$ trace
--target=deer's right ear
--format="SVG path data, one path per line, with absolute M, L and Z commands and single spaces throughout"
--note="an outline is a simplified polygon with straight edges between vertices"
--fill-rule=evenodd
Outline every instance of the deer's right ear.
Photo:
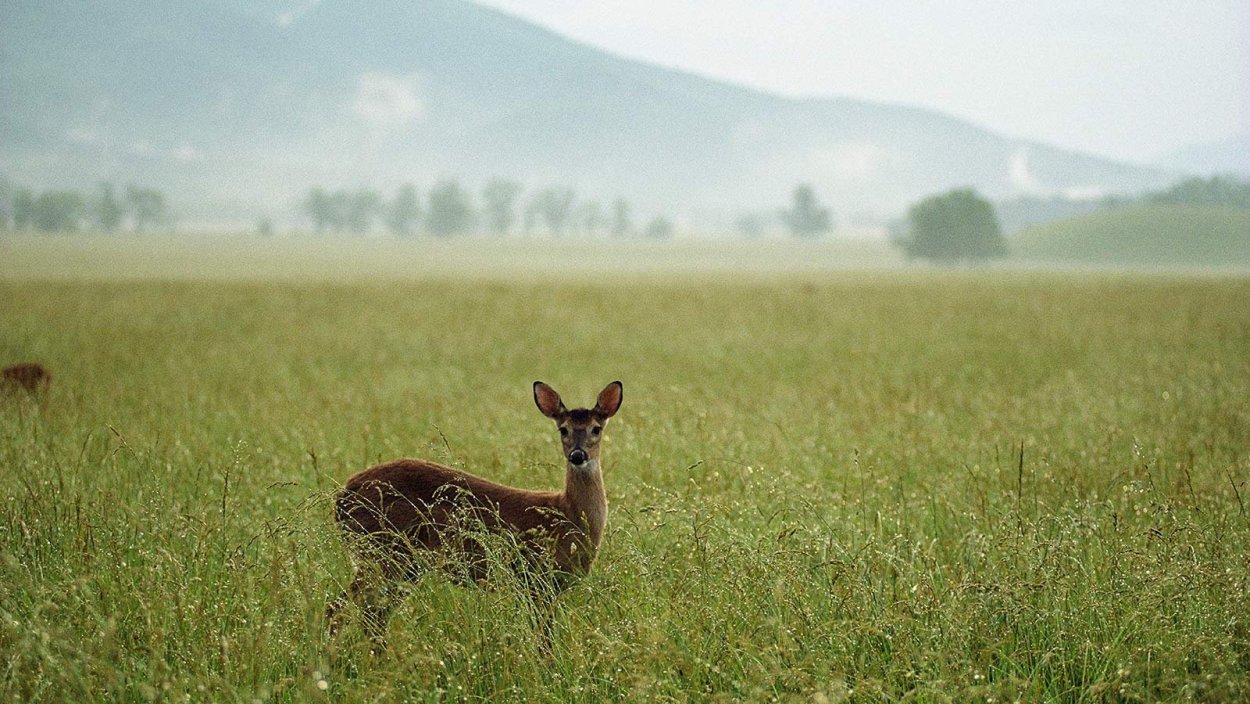
M 533 385 L 533 390 L 535 402 L 539 410 L 546 416 L 553 419 L 565 413 L 566 409 L 558 393 L 550 386 L 540 381 L 536 381 Z

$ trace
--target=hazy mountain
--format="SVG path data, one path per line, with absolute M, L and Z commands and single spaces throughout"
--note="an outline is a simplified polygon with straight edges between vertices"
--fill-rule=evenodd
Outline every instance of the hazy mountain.
M 798 181 L 811 181 L 838 213 L 895 212 L 919 196 L 956 185 L 973 185 L 995 198 L 1025 193 L 1128 191 L 1163 186 L 1172 176 L 1161 171 L 1085 156 L 997 134 L 928 110 L 843 99 L 788 99 L 619 58 L 503 14 L 459 0 L 334 0 L 259 4 L 240 0 L 4 0 L 0 24 L 0 171 L 13 180 L 41 186 L 91 184 L 104 177 L 164 186 L 184 211 L 206 202 L 228 217 L 264 207 L 288 211 L 309 185 L 366 185 L 389 190 L 408 179 L 426 188 L 441 176 L 457 177 L 474 188 L 489 176 L 508 176 L 533 185 L 562 182 L 600 199 L 624 195 L 643 208 L 724 221 L 748 209 L 778 207 Z
M 1170 153 L 1159 160 L 1159 165 L 1164 168 L 1173 169 L 1200 175 L 1223 174 L 1232 174 L 1250 178 L 1250 135 L 1244 135 L 1216 142 L 1190 145 Z

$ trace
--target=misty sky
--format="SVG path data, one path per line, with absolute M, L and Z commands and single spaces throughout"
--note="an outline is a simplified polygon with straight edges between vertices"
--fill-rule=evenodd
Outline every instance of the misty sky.
M 1250 0 L 1114 0 L 1056 0 L 1006 3 L 987 0 L 910 0 L 906 2 L 868 3 L 855 0 L 780 0 L 764 3 L 747 0 L 633 0 L 625 4 L 600 0 L 480 0 L 484 4 L 524 17 L 571 37 L 623 55 L 789 95 L 837 95 L 928 106 L 1006 133 L 1111 157 L 1148 162 L 1187 144 L 1217 141 L 1250 132 Z

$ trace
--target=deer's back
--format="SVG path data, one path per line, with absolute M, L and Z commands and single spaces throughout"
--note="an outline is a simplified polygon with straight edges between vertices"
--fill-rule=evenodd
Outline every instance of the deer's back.
M 346 483 L 336 502 L 336 518 L 346 530 L 362 534 L 402 533 L 430 547 L 439 542 L 439 535 L 442 530 L 467 518 L 477 521 L 494 530 L 507 529 L 522 533 L 551 524 L 553 512 L 562 515 L 560 495 L 552 492 L 536 492 L 505 486 L 454 468 L 419 459 L 399 459 L 369 468 L 351 477 Z

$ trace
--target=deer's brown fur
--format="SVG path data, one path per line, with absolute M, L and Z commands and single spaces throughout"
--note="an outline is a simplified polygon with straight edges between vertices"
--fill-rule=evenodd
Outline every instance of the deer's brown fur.
M 0 369 L 0 387 L 20 387 L 29 392 L 34 393 L 44 390 L 50 385 L 51 377 L 50 371 L 43 364 L 31 362 L 17 364 Z

